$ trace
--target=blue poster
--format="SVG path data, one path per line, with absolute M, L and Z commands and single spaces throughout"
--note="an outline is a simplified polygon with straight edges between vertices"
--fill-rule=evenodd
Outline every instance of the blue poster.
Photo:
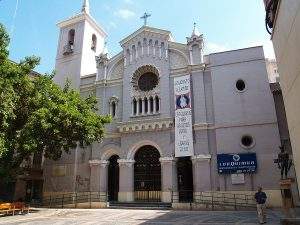
M 255 173 L 257 169 L 257 162 L 256 153 L 242 153 L 240 154 L 219 154 L 217 155 L 218 173 L 221 174 L 226 174 L 245 173 Z

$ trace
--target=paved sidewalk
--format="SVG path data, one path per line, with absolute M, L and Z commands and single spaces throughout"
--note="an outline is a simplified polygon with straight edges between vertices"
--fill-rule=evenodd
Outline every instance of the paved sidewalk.
M 176 211 L 154 210 L 111 209 L 40 209 L 39 211 L 28 215 L 21 215 L 5 217 L 0 217 L 0 225 L 11 225 L 15 224 L 30 225 L 67 225 L 80 224 L 89 225 L 93 224 L 102 225 L 134 225 L 138 224 L 147 225 L 172 225 L 176 224 L 185 225 L 253 225 L 258 224 L 257 221 L 256 212 L 252 211 L 227 211 L 223 212 L 209 211 Z M 278 211 L 274 211 L 268 210 L 267 214 L 268 224 L 273 225 L 280 225 L 279 221 L 282 214 Z

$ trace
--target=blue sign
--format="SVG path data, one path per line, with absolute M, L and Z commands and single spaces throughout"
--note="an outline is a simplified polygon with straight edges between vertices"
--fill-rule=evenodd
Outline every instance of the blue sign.
M 240 154 L 217 154 L 218 172 L 220 174 L 226 174 L 245 173 L 255 173 L 257 168 L 257 162 L 256 153 L 244 153 Z

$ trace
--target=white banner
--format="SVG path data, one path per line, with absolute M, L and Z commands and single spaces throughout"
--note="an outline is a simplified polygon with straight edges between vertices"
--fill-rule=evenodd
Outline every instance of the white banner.
M 194 154 L 193 144 L 192 121 L 192 114 L 191 95 L 190 74 L 185 76 L 179 77 L 174 78 L 174 84 L 175 106 L 175 157 L 193 156 Z

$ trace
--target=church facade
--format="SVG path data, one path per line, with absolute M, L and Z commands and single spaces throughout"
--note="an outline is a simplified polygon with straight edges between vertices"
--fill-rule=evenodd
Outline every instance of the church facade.
M 44 166 L 44 195 L 89 191 L 107 193 L 110 201 L 128 202 L 133 201 L 154 201 L 171 202 L 175 195 L 179 201 L 192 200 L 198 193 L 207 191 L 222 192 L 250 192 L 260 186 L 273 195 L 279 196 L 278 184 L 279 174 L 273 161 L 277 154 L 280 141 L 274 103 L 268 80 L 265 57 L 261 46 L 203 55 L 203 37 L 195 27 L 185 43 L 176 42 L 169 31 L 145 25 L 119 42 L 123 50 L 109 59 L 105 45 L 106 33 L 90 15 L 88 1 L 85 1 L 81 13 L 58 24 L 60 32 L 56 62 L 56 82 L 63 85 L 67 77 L 71 80 L 73 87 L 79 90 L 82 96 L 95 95 L 98 100 L 99 114 L 110 114 L 113 119 L 112 123 L 106 126 L 106 135 L 101 143 L 96 143 L 83 149 L 78 148 L 63 156 L 59 161 L 45 161 Z M 188 81 L 188 95 L 177 93 L 176 82 Z M 189 117 L 178 117 L 177 107 L 188 108 Z M 188 151 L 184 154 L 185 148 L 180 145 L 189 145 Z

